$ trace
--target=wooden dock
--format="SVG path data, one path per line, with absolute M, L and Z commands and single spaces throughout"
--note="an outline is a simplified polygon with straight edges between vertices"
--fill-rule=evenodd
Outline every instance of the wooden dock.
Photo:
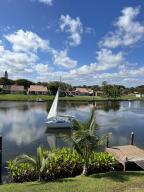
M 124 166 L 124 170 L 126 165 L 126 164 L 130 163 L 134 163 L 140 167 L 140 168 L 144 170 L 144 150 L 141 149 L 133 145 L 126 145 L 122 146 L 118 146 L 107 148 L 106 147 L 106 152 L 107 152 L 114 156 L 117 161 Z

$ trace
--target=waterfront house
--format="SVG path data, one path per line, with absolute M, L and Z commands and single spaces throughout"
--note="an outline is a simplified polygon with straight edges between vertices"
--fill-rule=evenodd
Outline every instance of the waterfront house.
M 95 96 L 103 96 L 103 91 L 96 91 L 95 94 Z
M 86 88 L 76 88 L 74 92 L 73 91 L 74 95 L 83 96 L 92 96 L 94 92 L 93 91 L 93 90 Z
M 12 85 L 10 88 L 10 93 L 13 94 L 22 94 L 26 93 L 25 88 L 24 90 L 24 86 L 20 85 Z
M 30 85 L 30 88 L 28 88 L 28 94 L 42 95 L 44 95 L 48 94 L 48 90 L 46 86 L 40 85 Z
M 135 91 L 135 96 L 138 98 L 144 97 L 144 94 L 136 92 Z
M 9 85 L 0 85 L 0 89 L 2 93 L 9 94 L 10 92 L 10 90 L 11 86 Z

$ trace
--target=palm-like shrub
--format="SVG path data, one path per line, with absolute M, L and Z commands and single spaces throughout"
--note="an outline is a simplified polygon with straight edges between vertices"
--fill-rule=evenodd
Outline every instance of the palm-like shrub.
M 83 170 L 82 174 L 85 175 L 89 174 L 88 173 L 88 167 L 89 161 L 92 151 L 96 150 L 98 146 L 102 141 L 103 139 L 98 136 L 97 133 L 98 126 L 96 122 L 95 110 L 93 109 L 91 113 L 91 115 L 88 121 L 84 123 L 81 122 L 76 120 L 75 119 L 74 124 L 76 128 L 75 132 L 74 130 L 70 138 L 74 147 L 78 153 L 83 159 L 84 163 L 83 166 Z
M 19 161 L 17 157 L 15 160 L 10 160 L 8 163 L 8 167 L 9 177 L 10 181 L 15 182 L 20 182 L 33 181 L 38 180 L 40 173 L 40 179 L 44 181 L 53 181 L 60 178 L 73 177 L 81 174 L 83 169 L 84 160 L 81 155 L 78 154 L 76 150 L 67 148 L 57 149 L 52 155 L 50 155 L 48 150 L 47 153 L 49 154 L 49 158 L 47 160 L 47 154 L 46 157 L 45 162 L 43 168 L 44 169 L 40 169 L 42 168 L 41 163 L 38 167 L 31 158 L 31 160 L 27 157 Z M 87 166 L 88 168 L 88 174 L 91 174 L 96 173 L 105 172 L 113 170 L 114 162 L 114 158 L 110 155 L 109 154 L 104 152 L 99 153 L 93 151 L 90 156 L 89 159 Z M 35 156 L 34 161 L 36 158 Z
M 37 152 L 35 157 L 30 156 L 25 154 L 22 155 L 17 157 L 14 162 L 15 162 L 16 165 L 18 165 L 22 163 L 25 163 L 26 165 L 30 165 L 30 167 L 31 167 L 35 170 L 36 174 L 36 176 L 37 174 L 40 181 L 41 179 L 41 177 L 43 172 L 46 167 L 46 163 L 47 163 L 50 156 L 50 152 L 49 152 L 42 147 L 41 146 L 37 148 Z

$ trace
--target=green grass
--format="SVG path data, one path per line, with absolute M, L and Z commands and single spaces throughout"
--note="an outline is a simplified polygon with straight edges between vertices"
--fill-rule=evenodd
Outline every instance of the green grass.
M 0 101 L 35 101 L 39 98 L 40 98 L 46 101 L 53 100 L 54 96 L 44 95 L 31 95 L 15 94 L 0 94 Z M 110 100 L 107 98 L 101 97 L 97 96 L 99 97 L 87 96 L 75 96 L 71 97 L 60 97 L 60 100 L 69 101 L 91 101 L 95 100 L 97 101 L 101 101 Z M 122 98 L 117 98 L 117 100 L 140 100 L 144 99 L 144 98 L 137 98 L 134 96 L 127 95 L 125 96 L 120 97 Z
M 43 183 L 37 182 L 33 182 L 18 184 L 9 184 L 1 185 L 0 188 L 0 192 L 131 192 L 129 191 L 134 192 L 132 191 L 139 192 L 144 192 L 144 172 L 117 172 L 119 173 L 113 172 L 115 173 L 97 174 L 89 177 L 79 176 L 78 177 L 65 179 L 54 182 Z

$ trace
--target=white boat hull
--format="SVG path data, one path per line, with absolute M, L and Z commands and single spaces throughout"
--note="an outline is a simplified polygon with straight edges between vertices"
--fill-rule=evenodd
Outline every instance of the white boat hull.
M 57 120 L 53 121 L 47 121 L 46 123 L 48 128 L 73 128 L 73 123 L 70 121 L 66 121 Z

